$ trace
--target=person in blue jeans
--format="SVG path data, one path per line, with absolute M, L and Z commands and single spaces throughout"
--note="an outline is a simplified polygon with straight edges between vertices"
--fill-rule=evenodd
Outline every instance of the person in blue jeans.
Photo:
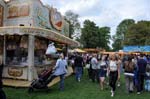
M 142 90 L 143 92 L 144 86 L 144 79 L 146 71 L 146 68 L 147 62 L 143 59 L 144 55 L 142 54 L 141 53 L 140 57 L 137 62 L 138 72 L 137 70 L 138 83 L 137 90 L 137 94 L 141 94 Z
M 83 59 L 79 53 L 77 53 L 77 54 L 74 61 L 75 71 L 75 76 L 77 81 L 80 82 L 83 72 L 83 66 L 84 62 Z
M 58 76 L 60 77 L 60 83 L 59 87 L 60 91 L 63 91 L 64 89 L 64 84 L 65 74 L 67 74 L 67 62 L 64 58 L 64 55 L 62 54 L 60 54 L 60 58 L 58 59 L 54 68 L 54 70 L 53 77 L 50 79 L 53 79 Z

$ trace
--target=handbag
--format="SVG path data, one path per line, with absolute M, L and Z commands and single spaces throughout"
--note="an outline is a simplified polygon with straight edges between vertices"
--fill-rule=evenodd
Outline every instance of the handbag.
M 50 44 L 49 43 L 47 50 L 46 51 L 46 55 L 55 54 L 57 52 L 55 47 L 54 44 L 54 43 Z
M 85 68 L 89 69 L 90 68 L 90 64 L 86 64 Z

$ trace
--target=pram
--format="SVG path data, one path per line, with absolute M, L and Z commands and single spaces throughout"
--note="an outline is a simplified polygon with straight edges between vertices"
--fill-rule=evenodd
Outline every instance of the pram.
M 29 87 L 28 91 L 29 93 L 34 91 L 34 89 L 47 89 L 48 91 L 48 86 L 47 86 L 56 76 L 53 75 L 53 71 L 54 73 L 53 69 L 48 69 L 50 70 L 43 70 L 45 71 L 41 73 L 37 79 L 33 80 L 30 86 Z

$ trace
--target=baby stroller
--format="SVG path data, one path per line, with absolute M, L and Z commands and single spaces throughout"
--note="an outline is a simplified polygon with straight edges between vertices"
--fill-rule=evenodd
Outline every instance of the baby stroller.
M 29 93 L 34 91 L 34 89 L 47 89 L 48 92 L 48 86 L 47 86 L 55 77 L 53 74 L 54 71 L 51 69 L 48 70 L 43 70 L 45 71 L 41 73 L 37 79 L 33 80 L 33 81 L 29 87 L 28 91 Z

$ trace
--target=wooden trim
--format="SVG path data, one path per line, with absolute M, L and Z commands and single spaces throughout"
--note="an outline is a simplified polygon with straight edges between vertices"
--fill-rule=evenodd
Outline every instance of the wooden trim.
M 21 35 L 26 35 L 24 34 L 29 35 L 31 35 L 40 36 L 48 39 L 51 40 L 65 44 L 73 46 L 79 46 L 79 42 L 73 40 L 57 32 L 51 30 L 40 28 L 32 27 L 28 27 L 22 26 L 24 27 L 18 26 L 8 26 L 4 27 L 0 27 L 0 35 L 12 35 L 16 34 Z

